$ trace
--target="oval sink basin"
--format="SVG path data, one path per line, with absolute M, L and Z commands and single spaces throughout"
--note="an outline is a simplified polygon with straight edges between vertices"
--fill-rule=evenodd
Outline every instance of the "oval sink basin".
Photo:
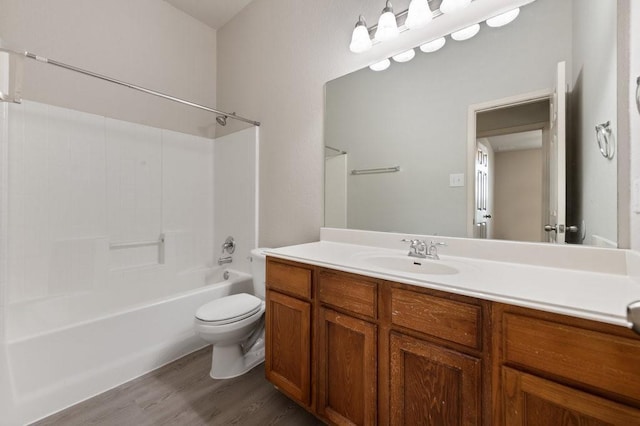
M 376 267 L 404 272 L 409 273 L 420 274 L 439 275 L 456 274 L 460 271 L 458 269 L 449 265 L 441 263 L 439 260 L 423 259 L 406 256 L 378 255 L 368 256 L 363 260 L 369 264 Z

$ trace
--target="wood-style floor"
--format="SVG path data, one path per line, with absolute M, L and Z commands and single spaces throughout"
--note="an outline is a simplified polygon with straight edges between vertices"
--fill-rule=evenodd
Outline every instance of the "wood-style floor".
M 209 377 L 211 351 L 210 347 L 193 353 L 150 373 L 37 422 L 36 425 L 116 425 L 120 426 L 165 425 L 283 425 L 299 426 L 324 424 L 276 390 L 264 377 L 263 365 L 238 378 L 226 380 L 214 380 Z

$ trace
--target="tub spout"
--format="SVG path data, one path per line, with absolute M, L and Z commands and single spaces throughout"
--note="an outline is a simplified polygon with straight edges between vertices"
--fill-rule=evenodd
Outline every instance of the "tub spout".
M 232 263 L 233 259 L 232 256 L 223 256 L 218 259 L 218 265 L 229 264 L 227 263 Z

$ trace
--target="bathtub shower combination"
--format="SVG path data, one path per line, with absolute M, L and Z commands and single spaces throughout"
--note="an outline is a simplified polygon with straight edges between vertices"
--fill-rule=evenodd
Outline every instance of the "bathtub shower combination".
M 254 294 L 249 256 L 257 241 L 257 168 L 259 123 L 193 103 L 185 103 L 224 117 L 251 123 L 249 128 L 212 139 L 161 129 L 25 100 L 20 103 L 0 102 L 0 424 L 19 424 L 34 421 L 130 380 L 209 344 L 194 332 L 194 314 L 202 306 L 220 298 L 243 293 Z M 13 69 L 0 70 L 12 77 L 0 83 L 0 101 L 19 101 L 19 79 Z M 234 235 L 237 248 L 229 264 L 217 265 L 221 246 L 228 235 Z M 0 67 L 13 67 L 20 57 L 0 48 Z M 178 102 L 186 101 L 115 80 L 115 83 Z M 102 76 L 38 57 L 42 61 L 109 80 Z

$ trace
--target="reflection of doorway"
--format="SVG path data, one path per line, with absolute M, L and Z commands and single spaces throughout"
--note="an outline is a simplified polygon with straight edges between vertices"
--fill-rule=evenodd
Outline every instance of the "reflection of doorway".
M 467 170 L 470 175 L 467 194 L 467 235 L 473 236 L 476 225 L 475 204 L 475 169 L 474 162 L 478 138 L 538 130 L 542 130 L 542 168 L 543 218 L 544 222 L 540 224 L 545 233 L 539 240 L 557 243 L 565 243 L 565 232 L 576 232 L 580 229 L 575 226 L 566 226 L 566 147 L 566 95 L 567 91 L 565 62 L 560 62 L 557 67 L 556 84 L 552 90 L 536 92 L 470 106 L 468 118 L 468 153 Z M 514 221 L 512 226 L 521 226 L 522 214 L 510 219 Z M 521 184 L 520 191 L 526 191 Z
M 539 242 L 546 240 L 546 234 L 543 230 L 543 212 L 548 209 L 543 190 L 546 186 L 543 177 L 543 129 L 503 134 L 480 139 L 486 145 L 490 146 L 493 153 L 493 184 L 492 193 L 493 205 L 491 219 L 491 227 L 492 233 L 489 238 L 520 241 Z
M 473 110 L 475 163 L 480 152 L 488 153 L 487 177 L 479 176 L 478 165 L 474 167 L 474 193 L 469 201 L 474 208 L 468 234 L 478 238 L 488 238 L 536 242 L 548 241 L 548 235 L 544 230 L 549 204 L 549 155 L 551 139 L 550 106 L 551 92 L 545 91 L 484 104 Z

